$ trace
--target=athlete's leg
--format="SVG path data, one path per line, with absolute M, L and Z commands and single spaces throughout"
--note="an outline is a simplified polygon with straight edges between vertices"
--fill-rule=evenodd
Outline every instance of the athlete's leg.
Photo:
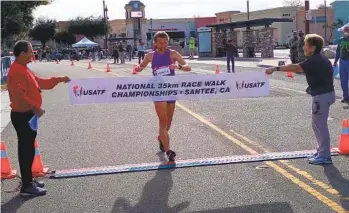
M 159 120 L 159 133 L 160 141 L 162 142 L 164 149 L 166 152 L 170 149 L 169 144 L 169 136 L 167 128 L 168 121 L 167 116 L 167 102 L 154 102 L 155 109 Z
M 174 101 L 170 101 L 168 102 L 167 103 L 167 131 L 171 130 L 170 129 L 173 118 L 175 107 L 176 105 Z

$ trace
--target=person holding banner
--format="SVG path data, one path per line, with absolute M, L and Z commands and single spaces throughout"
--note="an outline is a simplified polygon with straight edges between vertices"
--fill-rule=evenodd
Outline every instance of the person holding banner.
M 340 60 L 339 72 L 343 94 L 343 99 L 340 101 L 343 103 L 347 103 L 349 104 L 349 57 L 349 26 L 345 26 L 344 29 L 344 36 L 339 40 L 336 52 L 336 58 L 335 56 L 334 66 L 337 67 L 338 65 L 338 61 Z
M 175 69 L 186 71 L 191 71 L 191 67 L 186 63 L 181 55 L 177 51 L 169 49 L 168 46 L 169 37 L 167 33 L 163 31 L 158 31 L 154 36 L 154 41 L 156 45 L 156 50 L 148 53 L 145 57 L 141 64 L 135 67 L 134 71 L 141 72 L 150 62 L 151 64 L 153 76 L 175 76 Z M 175 100 L 170 100 L 172 101 L 162 102 L 162 101 L 154 103 L 156 112 L 158 116 L 159 122 L 159 134 L 158 139 L 160 147 L 160 150 L 166 152 L 168 157 L 169 161 L 174 161 L 176 154 L 173 150 L 170 149 L 170 138 L 168 132 L 171 126 L 175 108 Z M 176 61 L 179 64 L 175 64 Z
M 327 122 L 330 107 L 335 101 L 335 95 L 333 79 L 333 68 L 331 63 L 328 58 L 321 54 L 324 42 L 322 37 L 316 34 L 309 34 L 305 36 L 304 53 L 308 58 L 308 59 L 298 64 L 294 64 L 278 67 L 269 68 L 266 70 L 266 74 L 271 74 L 275 71 L 292 72 L 304 72 L 309 86 L 307 91 L 312 97 L 312 127 L 316 137 L 317 143 L 317 153 L 309 159 L 309 163 L 317 165 L 328 164 L 332 164 L 330 149 L 330 137 Z
M 11 66 L 8 75 L 7 83 L 10 100 L 11 114 L 10 113 L 11 121 L 17 134 L 18 140 L 18 157 L 22 179 L 22 186 L 20 190 L 20 195 L 31 196 L 38 196 L 45 195 L 47 191 L 45 190 L 43 182 L 33 181 L 31 168 L 33 163 L 35 152 L 34 143 L 38 132 L 31 128 L 30 122 L 35 115 L 38 117 L 42 116 L 46 112 L 41 108 L 42 102 L 41 89 L 49 90 L 55 87 L 58 83 L 70 81 L 69 77 L 53 77 L 48 79 L 44 79 L 37 76 L 27 67 L 27 64 L 31 62 L 33 55 L 32 45 L 27 41 L 22 40 L 15 43 L 14 50 L 15 60 Z

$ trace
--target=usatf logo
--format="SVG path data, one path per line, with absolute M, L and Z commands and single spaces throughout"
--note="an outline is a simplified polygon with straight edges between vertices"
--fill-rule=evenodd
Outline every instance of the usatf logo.
M 255 88 L 260 88 L 264 86 L 265 84 L 265 82 L 247 82 L 243 81 L 241 82 L 236 82 L 236 88 L 240 90 L 242 89 Z
M 86 90 L 85 90 L 81 87 L 76 85 L 74 86 L 73 87 L 73 92 L 75 96 L 75 97 L 88 96 L 95 96 L 102 95 L 107 91 L 104 89 Z

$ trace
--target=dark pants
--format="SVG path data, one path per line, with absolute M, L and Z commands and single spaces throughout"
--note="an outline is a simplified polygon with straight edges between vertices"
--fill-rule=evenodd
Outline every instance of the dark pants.
M 144 51 L 140 51 L 138 52 L 139 64 L 140 64 L 143 59 L 144 61 L 144 55 L 145 55 Z
M 348 88 L 349 80 L 349 60 L 340 59 L 339 70 L 340 77 L 342 90 L 343 92 L 343 99 L 349 101 L 349 86 Z
M 229 74 L 231 72 L 229 71 L 235 72 L 235 63 L 233 54 L 227 54 L 227 70 Z M 232 62 L 232 69 L 230 69 L 230 62 Z
M 14 127 L 16 131 L 18 139 L 18 155 L 21 177 L 22 175 L 22 183 L 24 188 L 26 187 L 33 181 L 31 168 L 34 160 L 35 152 L 34 143 L 38 132 L 32 130 L 29 125 L 29 121 L 34 115 L 34 113 L 28 112 L 15 112 L 11 111 L 11 120 Z
M 117 55 L 118 56 L 114 56 L 114 64 L 117 63 L 119 63 L 119 56 Z
M 298 54 L 297 50 L 291 50 L 290 53 L 290 57 L 292 64 L 294 64 L 298 63 Z

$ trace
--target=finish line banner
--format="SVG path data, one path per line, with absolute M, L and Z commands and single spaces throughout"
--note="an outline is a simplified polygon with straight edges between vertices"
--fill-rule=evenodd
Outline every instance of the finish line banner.
M 155 76 L 157 77 L 140 76 L 116 78 L 95 78 L 73 79 L 68 83 L 69 90 L 70 104 L 114 103 L 125 102 L 143 102 L 183 100 L 218 99 L 230 99 L 267 96 L 269 95 L 269 80 L 264 72 L 239 72 L 241 73 L 212 75 L 188 75 L 166 76 Z

